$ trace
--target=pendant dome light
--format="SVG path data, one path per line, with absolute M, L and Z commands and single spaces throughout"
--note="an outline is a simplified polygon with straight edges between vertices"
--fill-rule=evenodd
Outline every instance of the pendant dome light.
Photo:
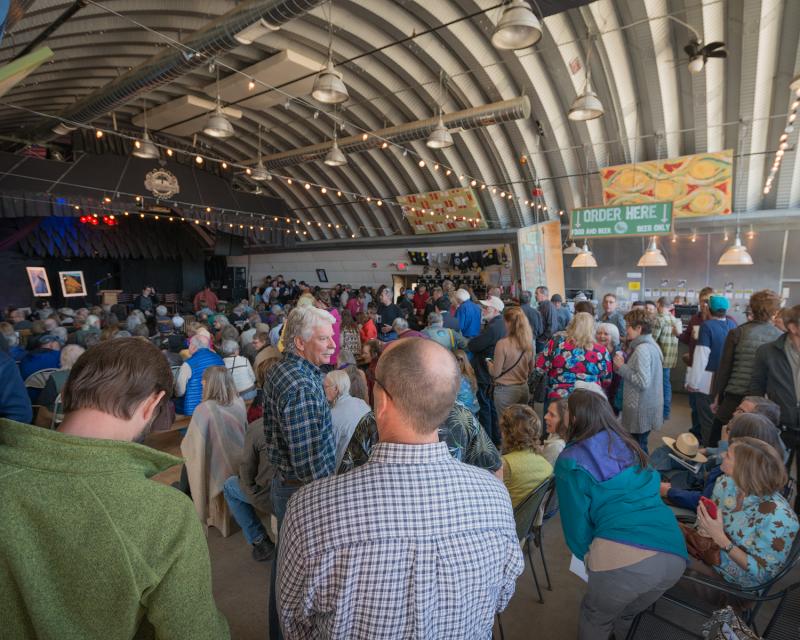
M 142 139 L 134 141 L 132 156 L 148 160 L 158 160 L 160 156 L 158 149 L 155 144 L 151 141 L 148 130 L 147 123 L 147 110 L 145 104 L 145 109 L 143 110 L 144 128 Z
M 597 262 L 589 248 L 587 242 L 584 241 L 583 247 L 572 263 L 571 266 L 575 268 L 594 268 L 598 266 Z
M 331 0 L 329 7 L 328 25 L 329 29 L 329 41 L 327 65 L 319 73 L 315 78 L 311 94 L 312 97 L 319 102 L 326 104 L 338 104 L 347 101 L 349 97 L 348 91 L 342 79 L 342 73 L 336 70 L 333 63 L 332 44 L 333 37 L 332 16 L 332 12 L 333 4 Z
M 501 15 L 493 32 L 491 39 L 492 44 L 495 48 L 503 50 L 513 50 L 525 48 L 532 46 L 538 42 L 543 34 L 541 24 L 526 0 L 512 0 L 503 7 Z
M 568 119 L 575 121 L 585 121 L 597 118 L 604 115 L 604 108 L 596 93 L 592 90 L 590 81 L 591 79 L 590 62 L 592 50 L 592 43 L 590 38 L 588 45 L 588 50 L 586 58 L 585 80 L 582 92 L 576 98 L 573 102 L 568 113 Z
M 219 66 L 215 64 L 216 68 L 216 107 L 214 112 L 207 121 L 203 131 L 207 135 L 214 138 L 225 139 L 234 135 L 234 128 L 231 122 L 224 114 L 222 110 L 219 86 Z
M 740 236 L 740 210 L 737 206 L 736 217 L 737 215 L 736 228 L 736 233 L 734 243 L 723 253 L 718 262 L 719 266 L 750 266 L 754 264 L 753 260 L 746 247 L 742 244 Z M 744 142 L 747 132 L 747 123 L 742 123 L 742 130 L 739 135 L 738 153 L 741 158 L 744 148 Z M 745 163 L 739 163 L 737 180 L 742 180 L 742 169 Z
M 271 176 L 265 167 L 263 162 L 261 144 L 261 125 L 259 125 L 258 132 L 258 161 L 256 166 L 252 169 L 250 177 L 254 180 L 259 182 L 267 180 L 271 180 Z
M 657 245 L 655 236 L 654 236 L 645 252 L 639 260 L 636 266 L 643 267 L 656 267 L 667 266 L 667 262 L 666 259 Z
M 452 136 L 443 121 L 444 80 L 444 71 L 441 69 L 439 83 L 439 117 L 438 122 L 431 132 L 426 142 L 427 147 L 434 149 L 442 149 L 451 147 L 454 143 Z
M 754 264 L 752 258 L 747 249 L 741 242 L 739 229 L 737 229 L 734 243 L 725 251 L 718 261 L 718 265 L 723 266 L 749 266 Z
M 334 132 L 333 145 L 326 155 L 324 161 L 327 166 L 336 167 L 346 165 L 348 162 L 347 158 L 338 145 L 338 141 L 336 135 L 336 129 L 334 125 Z
M 567 247 L 563 249 L 562 253 L 566 255 L 576 255 L 581 253 L 581 248 L 576 245 L 574 239 L 572 239 Z

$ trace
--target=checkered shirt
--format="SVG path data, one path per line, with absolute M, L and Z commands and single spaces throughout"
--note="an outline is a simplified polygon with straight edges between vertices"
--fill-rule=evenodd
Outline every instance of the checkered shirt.
M 661 313 L 656 316 L 656 322 L 652 334 L 662 351 L 664 368 L 673 368 L 677 365 L 678 353 L 678 337 L 673 334 L 673 327 L 680 322 L 669 313 Z
M 335 446 L 330 409 L 323 388 L 321 371 L 307 360 L 291 353 L 286 353 L 282 361 L 270 368 L 264 386 L 264 409 L 263 413 L 266 449 L 271 463 L 285 480 L 299 480 L 305 483 L 331 475 L 335 470 Z
M 524 566 L 508 492 L 502 483 L 486 471 L 452 459 L 446 444 L 406 445 L 383 442 L 374 447 L 369 462 L 351 472 L 315 482 L 301 489 L 291 498 L 282 528 L 278 567 L 278 604 L 284 635 L 294 640 L 327 638 L 356 639 L 491 639 L 494 616 L 506 607 Z

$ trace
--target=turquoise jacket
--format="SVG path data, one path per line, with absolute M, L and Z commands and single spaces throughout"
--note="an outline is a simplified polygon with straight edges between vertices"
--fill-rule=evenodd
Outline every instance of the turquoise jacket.
M 557 460 L 555 467 L 556 487 L 560 506 L 562 526 L 567 544 L 574 555 L 582 560 L 595 537 L 637 547 L 674 554 L 688 560 L 684 539 L 673 513 L 662 501 L 659 494 L 660 480 L 658 473 L 652 468 L 641 469 L 630 450 L 620 437 L 604 431 L 586 440 L 569 443 Z

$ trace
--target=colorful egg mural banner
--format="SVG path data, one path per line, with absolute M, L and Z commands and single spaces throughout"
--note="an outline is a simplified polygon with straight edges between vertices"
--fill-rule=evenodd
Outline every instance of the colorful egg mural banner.
M 656 201 L 672 201 L 674 218 L 716 215 L 726 215 L 732 213 L 732 179 L 733 149 L 718 152 L 694 154 L 671 159 L 613 166 L 600 170 L 604 205 L 639 204 Z

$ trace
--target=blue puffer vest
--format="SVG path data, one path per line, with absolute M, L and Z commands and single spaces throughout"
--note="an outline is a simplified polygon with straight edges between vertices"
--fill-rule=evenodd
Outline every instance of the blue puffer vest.
M 184 415 L 191 416 L 194 410 L 202 401 L 202 377 L 205 369 L 211 366 L 224 366 L 223 359 L 216 353 L 208 349 L 199 349 L 185 362 L 190 366 L 192 373 L 190 378 L 187 383 L 185 393 L 183 398 L 179 398 L 176 404 L 176 411 Z

